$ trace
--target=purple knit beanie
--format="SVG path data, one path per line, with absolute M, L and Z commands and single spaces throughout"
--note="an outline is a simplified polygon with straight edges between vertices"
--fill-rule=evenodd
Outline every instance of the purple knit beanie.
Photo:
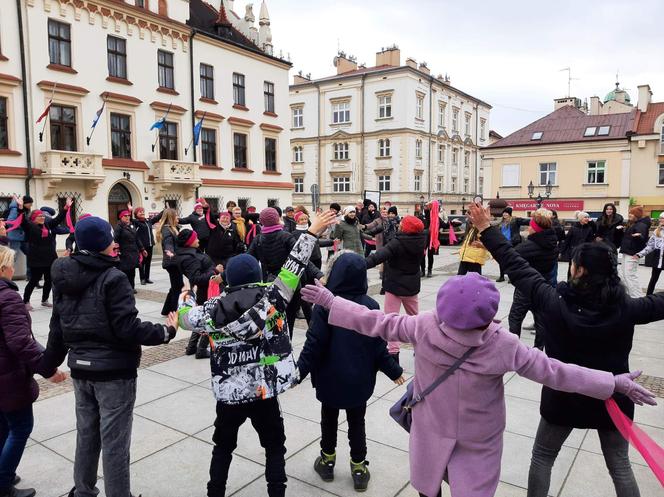
M 264 209 L 260 212 L 259 219 L 261 225 L 265 227 L 274 226 L 280 223 L 280 217 L 278 213 L 274 208 L 269 207 Z
M 452 277 L 442 285 L 437 294 L 436 310 L 439 320 L 452 328 L 460 330 L 468 330 L 484 328 L 491 323 L 497 312 L 500 298 L 500 294 L 493 282 L 477 273 L 472 272 L 465 275 Z

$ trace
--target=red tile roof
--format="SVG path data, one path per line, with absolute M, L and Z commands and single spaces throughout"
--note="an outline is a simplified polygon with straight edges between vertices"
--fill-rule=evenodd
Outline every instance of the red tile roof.
M 636 124 L 636 134 L 645 134 L 660 133 L 662 130 L 654 130 L 655 122 L 660 115 L 664 114 L 664 102 L 658 102 L 656 103 L 650 103 L 646 112 L 639 112 L 638 121 Z
M 573 106 L 564 106 L 538 120 L 494 143 L 485 148 L 492 148 L 546 144 L 575 142 L 598 141 L 625 138 L 628 131 L 632 130 L 636 113 L 636 110 L 626 113 L 602 115 L 588 115 Z M 585 128 L 593 126 L 610 126 L 609 134 L 605 136 L 594 136 L 584 137 Z M 531 140 L 534 132 L 542 132 L 541 140 Z

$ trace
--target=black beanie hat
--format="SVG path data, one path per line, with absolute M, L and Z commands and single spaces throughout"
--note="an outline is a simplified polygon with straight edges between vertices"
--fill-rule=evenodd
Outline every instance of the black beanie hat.
M 334 202 L 330 204 L 329 208 L 334 210 L 338 212 L 338 213 L 341 212 L 341 207 L 339 203 Z
M 23 203 L 23 204 L 30 203 L 34 203 L 34 201 L 32 197 L 28 195 L 24 195 L 22 199 Z
M 256 258 L 248 254 L 241 254 L 230 258 L 225 266 L 224 277 L 227 282 L 230 286 L 235 286 L 244 285 L 252 283 L 258 283 L 262 281 L 262 271 Z
M 388 214 L 392 213 L 393 214 L 398 215 L 398 211 L 396 206 L 390 206 L 388 209 Z
M 503 211 L 502 213 L 504 214 L 505 213 L 510 214 L 508 215 L 512 216 L 513 211 L 512 207 L 506 207 Z

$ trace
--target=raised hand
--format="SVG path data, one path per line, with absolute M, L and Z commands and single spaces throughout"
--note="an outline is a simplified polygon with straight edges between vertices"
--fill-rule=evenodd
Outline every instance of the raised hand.
M 68 209 L 72 206 L 73 202 L 73 199 L 70 197 L 69 196 L 66 200 L 65 204 L 65 208 Z
M 485 208 L 474 203 L 470 203 L 467 216 L 478 230 L 480 232 L 481 232 L 490 227 L 491 216 L 489 207 Z
M 170 258 L 174 257 L 174 253 L 171 251 L 170 250 L 166 250 L 165 253 L 167 256 L 168 257 Z
M 224 266 L 222 264 L 218 264 L 215 268 L 215 271 L 218 273 L 222 273 L 224 270 Z
M 632 372 L 615 375 L 615 392 L 626 395 L 631 401 L 638 405 L 648 404 L 649 405 L 657 405 L 654 399 L 655 395 L 651 392 L 638 384 L 634 380 L 639 377 L 642 373 L 641 371 L 636 371 Z
M 309 232 L 319 235 L 329 226 L 336 223 L 336 214 L 330 210 L 314 218 L 309 228 Z
M 2 219 L 0 219 L 0 236 L 4 237 L 5 236 L 7 235 L 7 231 L 5 223 L 6 222 Z
M 334 299 L 334 295 L 317 279 L 315 281 L 315 285 L 306 285 L 301 291 L 301 295 L 304 300 L 311 303 L 319 305 L 326 309 L 330 308 Z

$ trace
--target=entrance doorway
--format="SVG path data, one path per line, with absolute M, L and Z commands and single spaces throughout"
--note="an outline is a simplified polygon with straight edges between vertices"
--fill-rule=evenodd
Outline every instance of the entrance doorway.
M 127 208 L 127 204 L 132 202 L 131 195 L 127 187 L 120 183 L 116 183 L 111 189 L 108 196 L 108 205 L 109 221 L 112 226 L 115 227 L 118 221 L 118 214 Z

